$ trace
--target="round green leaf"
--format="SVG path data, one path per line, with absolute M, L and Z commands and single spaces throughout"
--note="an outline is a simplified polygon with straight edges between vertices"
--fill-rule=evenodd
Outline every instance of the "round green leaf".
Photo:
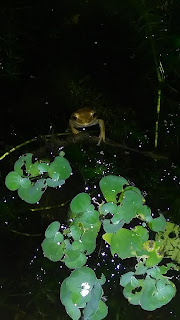
M 165 231 L 166 226 L 167 222 L 163 215 L 161 213 L 160 216 L 157 218 L 152 219 L 148 224 L 151 229 L 156 232 Z
M 13 191 L 17 190 L 20 186 L 21 182 L 21 177 L 17 172 L 13 171 L 11 172 L 6 176 L 5 183 L 6 187 L 10 190 Z
M 119 196 L 117 195 L 123 191 L 123 189 L 124 185 L 128 185 L 128 181 L 122 177 L 121 176 L 117 176 L 109 175 L 110 176 L 106 176 L 101 179 L 99 184 L 100 186 L 100 188 L 107 202 L 112 202 L 117 203 L 118 201 L 117 197 Z
M 108 313 L 108 308 L 106 304 L 101 300 L 100 299 L 98 309 L 96 313 L 89 319 L 92 320 L 101 320 L 105 318 L 106 318 L 106 317 Z
M 59 156 L 57 156 L 54 160 L 49 166 L 48 171 L 50 177 L 52 178 L 55 173 L 57 174 L 58 172 L 59 176 L 59 180 L 64 180 L 68 178 L 70 176 L 71 172 L 71 168 L 68 160 L 63 157 Z
M 80 193 L 76 196 L 75 196 L 71 202 L 70 207 L 71 211 L 76 214 L 81 213 L 82 213 L 87 210 L 91 203 L 91 199 L 89 195 L 86 193 Z
M 34 185 L 29 188 L 23 189 L 25 188 L 21 187 L 18 190 L 18 194 L 20 198 L 28 203 L 32 204 L 36 203 L 40 200 L 42 195 L 44 191 L 43 189 L 45 186 L 45 179 L 39 179 Z
M 57 221 L 55 221 L 51 223 L 48 227 L 45 232 L 45 237 L 48 238 L 54 237 L 59 230 L 60 226 L 60 223 Z
M 109 213 L 114 214 L 112 215 L 116 214 L 117 210 L 117 206 L 116 204 L 112 202 L 107 202 L 109 203 L 106 203 L 101 206 L 100 207 L 100 214 L 103 214 L 105 216 Z
M 60 260 L 63 256 L 64 252 L 63 248 L 63 244 L 58 245 L 60 244 L 54 242 L 54 238 L 45 238 L 43 242 L 42 243 L 42 247 L 45 258 L 46 257 L 50 260 L 55 262 Z
M 72 292 L 74 291 L 81 292 L 82 295 L 85 296 L 89 294 L 92 288 L 96 281 L 96 276 L 93 270 L 87 267 L 82 267 L 77 269 L 71 273 L 70 277 L 67 278 L 66 285 L 68 290 Z M 86 283 L 87 285 L 87 286 L 85 285 Z M 86 287 L 87 289 L 84 288 Z
M 26 189 L 31 187 L 31 182 L 29 178 L 21 178 L 21 184 L 22 188 L 25 188 Z

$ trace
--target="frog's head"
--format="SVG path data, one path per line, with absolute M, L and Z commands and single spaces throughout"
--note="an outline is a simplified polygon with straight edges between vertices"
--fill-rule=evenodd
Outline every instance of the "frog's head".
M 97 117 L 95 110 L 92 109 L 87 107 L 87 108 L 78 109 L 78 110 L 73 113 L 72 112 L 71 119 L 74 124 L 75 125 L 79 127 L 85 127 L 90 126 L 96 123 Z

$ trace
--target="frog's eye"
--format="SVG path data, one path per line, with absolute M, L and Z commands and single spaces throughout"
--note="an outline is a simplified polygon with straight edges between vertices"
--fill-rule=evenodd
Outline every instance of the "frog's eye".
M 91 113 L 91 116 L 94 118 L 98 117 L 97 116 L 97 114 L 98 113 L 95 112 Z
M 72 117 L 72 119 L 76 121 L 78 119 L 77 115 L 73 114 Z

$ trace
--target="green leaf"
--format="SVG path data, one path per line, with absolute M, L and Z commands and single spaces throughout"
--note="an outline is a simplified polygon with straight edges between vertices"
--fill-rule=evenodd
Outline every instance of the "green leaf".
M 112 215 L 116 214 L 117 210 L 117 206 L 116 204 L 112 202 L 107 202 L 109 203 L 106 203 L 101 206 L 100 206 L 99 210 L 101 215 L 102 213 L 105 217 L 108 213 L 114 214 Z
M 41 175 L 42 174 L 45 172 L 48 172 L 49 164 L 44 162 L 41 162 L 40 164 L 39 162 L 38 169 Z
M 99 302 L 98 309 L 95 315 L 90 318 L 89 320 L 100 320 L 106 318 L 106 317 L 108 313 L 108 308 L 105 303 L 101 300 Z
M 50 238 L 54 236 L 59 230 L 60 226 L 60 223 L 57 221 L 55 221 L 51 223 L 47 228 L 45 232 L 45 236 L 46 238 Z
M 21 182 L 21 176 L 16 172 L 15 171 L 11 171 L 6 177 L 5 182 L 6 187 L 10 190 L 13 191 L 17 190 L 20 186 Z
M 127 223 L 130 223 L 131 220 L 136 217 L 137 211 L 140 206 L 142 206 L 143 202 L 143 197 L 134 191 L 132 190 L 128 190 L 124 192 L 122 203 L 118 206 L 117 211 L 117 212 L 119 215 L 119 220 L 124 220 L 126 224 Z
M 108 175 L 110 176 L 106 176 L 101 179 L 99 185 L 104 197 L 105 198 L 107 202 L 112 202 L 117 203 L 119 199 L 118 198 L 118 194 L 122 192 L 123 190 L 124 185 L 128 185 L 128 181 L 122 177 L 118 176 Z
M 29 178 L 21 178 L 21 184 L 22 188 L 26 188 L 24 189 L 30 188 L 32 184 Z
M 31 177 L 35 177 L 39 175 L 40 173 L 39 168 L 38 170 L 39 163 L 37 160 L 36 162 L 31 164 L 27 170 L 26 168 L 27 175 L 28 173 Z
M 155 238 L 156 240 L 161 242 L 162 246 L 162 250 L 164 254 L 165 254 L 167 258 L 170 258 L 179 264 L 180 264 L 180 227 L 177 225 L 173 223 L 167 222 L 166 227 L 164 232 L 159 232 L 157 233 Z
M 134 272 L 128 272 L 124 274 L 123 274 L 120 279 L 120 285 L 124 287 L 129 283 L 131 282 L 131 279 L 134 274 Z
M 87 210 L 91 203 L 91 199 L 89 195 L 86 193 L 79 193 L 78 195 L 74 197 L 70 204 L 70 208 L 72 212 L 76 214 L 81 213 L 82 213 Z
M 74 240 L 79 240 L 81 236 L 82 232 L 82 230 L 78 227 L 80 226 L 73 225 L 70 227 L 70 231 L 69 235 L 73 237 Z
M 63 185 L 65 182 L 65 180 L 54 180 L 50 178 L 47 178 L 46 181 L 48 186 L 51 187 L 57 187 Z
M 155 265 L 160 263 L 164 256 L 162 253 L 162 246 L 161 242 L 157 241 L 149 240 L 145 242 L 144 241 L 143 247 L 145 250 L 141 252 L 137 252 L 137 256 L 141 256 L 143 255 L 147 257 L 146 264 L 146 266 L 151 267 L 155 266 Z
M 104 220 L 103 221 L 103 227 L 105 232 L 108 233 L 113 233 L 117 231 L 122 228 L 125 222 L 123 220 L 118 223 L 115 224 L 111 223 L 111 221 L 107 219 L 106 219 Z
M 69 178 L 70 175 L 72 170 L 68 160 L 63 157 L 59 156 L 58 155 L 50 165 L 49 164 L 48 170 L 49 176 L 52 178 L 55 172 L 59 174 L 59 180 L 64 180 L 68 178 Z
M 67 278 L 66 285 L 68 290 L 72 292 L 75 291 L 79 292 L 84 296 L 88 295 L 91 291 L 93 287 L 96 282 L 96 276 L 93 270 L 87 267 L 82 267 L 77 269 L 71 273 L 70 277 Z
M 35 185 L 25 189 L 22 187 L 21 186 L 18 190 L 18 194 L 20 198 L 28 203 L 33 204 L 39 202 L 40 198 L 41 199 L 43 193 L 37 186 L 35 182 Z
M 81 219 L 82 223 L 85 222 L 90 225 L 96 224 L 99 220 L 99 212 L 95 210 L 91 211 L 87 211 L 82 214 Z
M 61 232 L 56 232 L 56 234 L 54 236 L 54 242 L 58 244 L 60 244 L 64 239 L 63 234 L 59 233 Z
M 93 316 L 97 311 L 99 307 L 99 302 L 102 296 L 103 292 L 101 285 L 99 283 L 95 283 L 95 284 L 91 292 L 91 298 L 87 303 L 83 313 L 84 315 L 84 320 L 87 320 Z
M 163 231 L 165 231 L 166 226 L 167 222 L 163 215 L 161 213 L 160 216 L 161 217 L 155 218 L 148 223 L 148 224 L 151 229 L 152 230 L 156 232 Z
M 142 250 L 143 246 L 143 241 L 139 235 L 135 232 L 132 231 L 134 230 L 128 230 L 123 228 L 119 230 L 114 234 L 112 235 L 111 242 L 111 252 L 113 256 L 116 252 L 118 254 L 121 259 L 123 259 L 131 257 L 136 256 L 136 251 L 138 251 Z
M 54 262 L 58 261 L 63 257 L 64 251 L 64 247 L 63 243 L 61 244 L 57 244 L 59 243 L 54 242 L 54 238 L 45 238 L 41 245 L 42 245 L 43 252 L 45 257 L 46 257 L 50 260 Z
M 66 266 L 70 269 L 76 269 L 81 267 L 85 265 L 87 261 L 87 258 L 85 254 L 84 253 L 80 253 L 78 257 L 77 258 L 77 259 L 69 261 L 66 258 L 62 261 L 64 261 Z
M 151 215 L 151 209 L 146 205 L 140 205 L 140 207 L 138 208 L 136 213 L 137 217 L 144 221 L 150 222 L 153 219 Z

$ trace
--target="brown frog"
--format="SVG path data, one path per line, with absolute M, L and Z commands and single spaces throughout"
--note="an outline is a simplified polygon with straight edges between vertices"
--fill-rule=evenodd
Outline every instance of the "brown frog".
M 82 128 L 89 127 L 94 125 L 99 124 L 100 129 L 100 133 L 98 145 L 100 145 L 100 144 L 102 140 L 105 141 L 105 128 L 104 121 L 101 119 L 97 119 L 96 111 L 90 108 L 86 107 L 85 108 L 79 109 L 73 113 L 71 114 L 71 118 L 69 121 L 69 123 L 71 130 L 74 134 L 78 134 L 80 131 L 76 129 L 78 128 Z

